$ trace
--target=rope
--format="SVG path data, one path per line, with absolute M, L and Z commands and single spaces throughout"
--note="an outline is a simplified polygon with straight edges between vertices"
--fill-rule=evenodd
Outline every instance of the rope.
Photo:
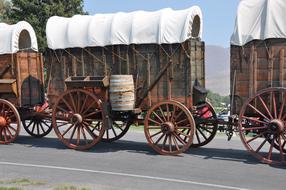
M 84 51 L 85 51 L 95 59 L 99 62 L 103 64 L 105 64 L 104 61 L 103 61 L 98 58 L 92 53 L 86 49 L 84 48 L 83 47 Z

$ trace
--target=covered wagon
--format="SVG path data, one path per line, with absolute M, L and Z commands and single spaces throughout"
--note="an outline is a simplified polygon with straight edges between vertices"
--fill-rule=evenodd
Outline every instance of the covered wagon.
M 230 61 L 231 79 L 231 100 L 232 114 L 239 114 L 238 127 L 242 141 L 247 149 L 256 157 L 267 163 L 285 163 L 286 126 L 285 128 L 286 114 L 285 104 L 286 102 L 286 82 L 285 84 L 286 76 L 285 56 L 286 46 L 286 23 L 285 16 L 286 2 L 281 0 L 277 1 L 262 0 L 244 1 L 240 2 L 237 15 L 235 30 L 231 39 L 231 57 Z
M 86 149 L 91 147 L 101 140 L 109 142 L 119 139 L 124 135 L 132 124 L 144 124 L 144 129 L 147 140 L 154 150 L 162 154 L 177 154 L 187 150 L 192 143 L 194 134 L 198 135 L 195 145 L 206 143 L 213 135 L 201 137 L 201 133 L 195 133 L 195 123 L 193 117 L 202 115 L 202 110 L 214 117 L 213 110 L 209 104 L 205 104 L 206 91 L 204 87 L 205 83 L 204 44 L 201 40 L 203 23 L 201 9 L 196 6 L 183 10 L 162 9 L 154 12 L 138 11 L 127 13 L 121 12 L 113 14 L 78 15 L 68 18 L 54 16 L 49 19 L 46 27 L 47 39 L 50 50 L 46 60 L 48 68 L 48 95 L 50 102 L 53 106 L 53 125 L 58 136 L 68 147 L 78 149 Z M 201 131 L 205 129 L 201 123 L 197 125 Z M 210 131 L 217 131 L 214 126 Z M 61 120 L 61 124 L 56 123 Z
M 37 39 L 34 31 L 31 25 L 25 21 L 21 21 L 14 25 L 9 25 L 4 23 L 0 23 L 0 110 L 0 144 L 7 144 L 13 142 L 16 138 L 20 131 L 21 121 L 27 132 L 33 136 L 40 137 L 44 136 L 52 130 L 51 122 L 45 121 L 44 115 L 40 117 L 40 112 L 44 111 L 43 105 L 45 101 L 43 83 L 44 79 L 43 72 L 43 64 L 42 55 L 36 51 L 38 51 Z M 43 125 L 40 121 L 44 122 Z

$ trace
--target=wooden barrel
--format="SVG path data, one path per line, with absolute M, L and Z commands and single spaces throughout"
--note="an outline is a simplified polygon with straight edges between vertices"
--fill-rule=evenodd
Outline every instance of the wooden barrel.
M 131 75 L 111 75 L 110 79 L 109 94 L 110 101 L 111 105 L 113 111 L 129 111 L 134 109 L 135 101 L 134 89 L 134 85 L 133 76 Z

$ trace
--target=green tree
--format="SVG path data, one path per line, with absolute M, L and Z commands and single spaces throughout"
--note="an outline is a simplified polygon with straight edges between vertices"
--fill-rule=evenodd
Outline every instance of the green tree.
M 7 0 L 0 0 L 0 22 L 7 22 L 7 13 L 11 7 L 11 2 Z
M 55 15 L 59 16 L 70 17 L 76 14 L 87 14 L 83 10 L 83 0 L 11 0 L 12 8 L 8 12 L 8 18 L 11 23 L 15 23 L 19 21 L 24 20 L 30 23 L 33 27 L 36 33 L 38 40 L 38 45 L 43 52 L 47 48 L 46 35 L 45 31 L 46 25 L 48 18 Z

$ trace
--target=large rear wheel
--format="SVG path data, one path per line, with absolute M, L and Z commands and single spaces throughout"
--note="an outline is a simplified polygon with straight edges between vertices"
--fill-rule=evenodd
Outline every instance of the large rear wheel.
M 14 142 L 16 138 L 19 134 L 20 130 L 20 117 L 18 112 L 14 105 L 8 101 L 3 99 L 0 99 L 0 144 L 8 144 Z
M 286 88 L 269 88 L 259 92 L 253 97 L 249 98 L 244 104 L 240 112 L 238 126 L 241 139 L 247 150 L 254 156 L 260 160 L 265 163 L 272 164 L 274 163 L 285 164 L 286 154 L 285 148 L 286 142 L 286 129 L 285 125 L 286 121 Z
M 78 150 L 84 150 L 89 149 L 100 141 L 105 129 L 103 125 L 97 125 L 98 121 L 103 121 L 104 117 L 103 110 L 102 112 L 101 102 L 98 98 L 88 91 L 81 89 L 75 89 L 67 91 L 60 96 L 54 106 L 53 111 L 52 117 L 53 127 L 58 137 L 67 147 Z

